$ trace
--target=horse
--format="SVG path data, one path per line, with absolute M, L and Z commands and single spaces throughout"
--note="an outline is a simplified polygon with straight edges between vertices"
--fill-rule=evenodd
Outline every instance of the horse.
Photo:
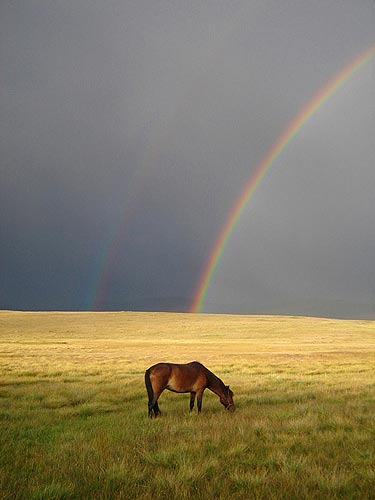
M 201 411 L 203 393 L 206 388 L 212 391 L 220 398 L 220 402 L 229 412 L 235 412 L 235 406 L 233 400 L 233 393 L 229 387 L 224 384 L 222 380 L 200 363 L 195 361 L 185 364 L 159 363 L 152 366 L 145 371 L 145 383 L 148 395 L 148 414 L 149 418 L 156 417 L 161 414 L 158 404 L 158 398 L 165 389 L 178 393 L 186 393 L 190 392 L 190 412 L 193 410 L 196 396 L 197 398 L 198 415 Z

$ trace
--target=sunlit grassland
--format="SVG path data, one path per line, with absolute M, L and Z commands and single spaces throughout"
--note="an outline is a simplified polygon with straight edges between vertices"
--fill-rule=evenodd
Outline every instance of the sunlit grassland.
M 197 315 L 161 313 L 30 313 L 0 312 L 0 499 L 202 499 L 225 498 L 246 499 L 375 498 L 375 322 L 288 317 Z M 187 362 L 198 359 L 230 385 L 234 392 L 237 411 L 231 415 L 220 405 L 217 397 L 208 391 L 204 394 L 202 415 L 189 414 L 189 396 L 164 392 L 160 399 L 161 419 L 147 420 L 147 401 L 143 378 L 145 369 L 157 361 Z

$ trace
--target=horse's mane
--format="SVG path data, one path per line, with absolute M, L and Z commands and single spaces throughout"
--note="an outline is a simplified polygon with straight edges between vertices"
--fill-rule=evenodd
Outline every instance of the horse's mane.
M 226 389 L 226 387 L 223 381 L 217 376 L 207 368 L 201 363 L 198 361 L 194 361 L 191 363 L 197 364 L 203 368 L 206 372 L 208 376 L 209 380 L 209 381 L 213 381 L 217 383 L 221 388 L 224 392 Z

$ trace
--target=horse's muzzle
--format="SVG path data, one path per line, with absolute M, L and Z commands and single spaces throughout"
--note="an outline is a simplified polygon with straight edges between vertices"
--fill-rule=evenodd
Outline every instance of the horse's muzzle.
M 230 404 L 225 408 L 232 413 L 236 410 L 236 409 L 234 404 Z

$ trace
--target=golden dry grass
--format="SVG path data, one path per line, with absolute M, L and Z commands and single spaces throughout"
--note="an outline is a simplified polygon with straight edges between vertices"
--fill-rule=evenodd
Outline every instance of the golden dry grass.
M 375 498 L 375 322 L 293 317 L 174 314 L 170 313 L 39 313 L 2 311 L 0 315 L 0 422 L 2 429 L 0 440 L 0 498 L 106 498 L 111 499 L 192 498 Z M 144 369 L 158 361 L 187 362 L 196 359 L 201 361 L 233 388 L 238 409 L 234 415 L 227 414 L 213 394 L 206 390 L 201 417 L 188 413 L 188 396 L 164 393 L 159 402 L 164 415 L 158 420 L 148 421 L 146 393 L 143 380 Z

